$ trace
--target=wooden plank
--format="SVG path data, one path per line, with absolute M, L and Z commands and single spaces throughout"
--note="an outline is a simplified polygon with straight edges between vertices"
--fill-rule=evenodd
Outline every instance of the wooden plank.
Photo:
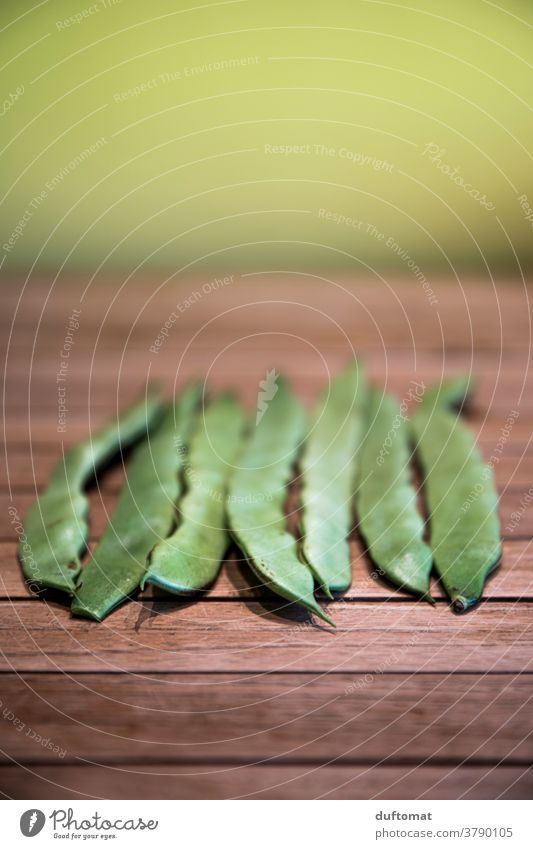
M 502 533 L 505 538 L 529 537 L 533 536 L 533 496 L 528 489 L 505 492 L 500 499 L 500 515 L 502 526 Z M 23 520 L 35 498 L 35 494 L 23 493 L 18 493 L 11 498 L 6 493 L 0 493 L 0 541 L 9 541 L 15 538 L 11 516 L 8 512 L 9 508 L 16 509 L 19 517 Z M 117 494 L 93 492 L 91 502 L 90 522 L 92 535 L 96 538 L 100 537 L 113 512 L 116 502 Z
M 180 349 L 154 354 L 148 349 L 111 352 L 106 350 L 72 355 L 64 372 L 66 383 L 77 383 L 84 387 L 92 386 L 92 394 L 97 395 L 99 388 L 124 382 L 126 386 L 134 386 L 140 372 L 146 375 L 146 367 L 150 365 L 155 378 L 183 379 L 193 373 L 221 378 L 222 369 L 227 379 L 252 376 L 275 363 L 278 368 L 285 370 L 296 379 L 303 377 L 319 382 L 328 380 L 328 367 L 332 370 L 339 369 L 353 353 L 348 345 L 341 349 L 324 346 L 323 340 L 319 340 L 321 356 L 310 356 L 307 345 L 278 346 L 274 339 L 268 344 L 251 343 L 245 348 L 234 345 L 222 354 L 217 345 L 201 346 L 196 344 L 188 350 L 180 338 Z M 503 363 L 498 355 L 489 353 L 472 360 L 462 351 L 431 356 L 424 348 L 420 354 L 413 351 L 390 351 L 364 355 L 359 349 L 358 354 L 365 359 L 370 376 L 391 387 L 408 388 L 411 379 L 428 383 L 441 380 L 444 374 L 472 373 L 486 387 L 495 387 L 509 378 L 513 389 L 525 380 L 530 351 L 520 348 Z M 9 362 L 6 385 L 8 397 L 19 387 L 30 386 L 37 396 L 54 387 L 61 360 L 57 352 L 43 353 L 34 359 L 21 355 Z M 233 338 L 227 338 L 225 345 L 231 344 Z
M 397 325 L 402 323 L 402 309 L 436 322 L 435 315 L 439 316 L 444 326 L 453 320 L 470 336 L 473 329 L 483 328 L 483 318 L 493 323 L 492 345 L 499 341 L 501 329 L 511 317 L 526 319 L 529 302 L 528 292 L 521 281 L 472 281 L 459 285 L 448 277 L 432 277 L 432 283 L 442 296 L 432 307 L 422 295 L 419 284 L 411 278 L 395 278 L 393 287 L 376 277 L 354 278 L 342 273 L 327 274 L 321 279 L 307 274 L 278 276 L 274 274 L 241 275 L 235 272 L 229 285 L 217 286 L 210 283 L 233 271 L 228 269 L 216 274 L 207 269 L 201 274 L 176 275 L 166 281 L 146 278 L 129 279 L 125 284 L 112 277 L 88 283 L 88 278 L 53 281 L 32 279 L 22 293 L 22 284 L 12 280 L 7 287 L 2 321 L 10 324 L 20 293 L 21 302 L 17 319 L 22 324 L 36 323 L 46 302 L 45 320 L 60 329 L 72 308 L 81 306 L 83 324 L 132 326 L 141 314 L 145 324 L 159 321 L 179 303 L 204 286 L 209 289 L 191 307 L 178 315 L 180 322 L 198 321 L 220 310 L 221 300 L 230 310 L 245 303 L 248 308 L 263 301 L 263 310 L 275 311 L 277 300 L 295 301 L 301 311 L 307 306 L 322 302 L 327 291 L 328 313 L 335 320 L 349 319 L 361 323 L 372 317 L 376 306 L 383 305 L 379 323 L 394 319 Z M 308 310 L 307 323 L 324 321 L 324 317 Z M 83 303 L 78 302 L 85 292 Z
M 490 577 L 485 589 L 484 597 L 488 600 L 533 600 L 533 542 L 529 540 L 509 540 L 504 543 L 504 554 L 501 567 Z M 258 599 L 271 600 L 275 597 L 265 588 L 260 585 L 257 578 L 237 554 L 233 551 L 225 562 L 216 583 L 206 592 L 205 598 L 228 600 L 239 598 L 249 600 Z M 413 597 L 378 577 L 372 564 L 364 554 L 360 542 L 354 539 L 351 543 L 353 571 L 353 584 L 342 598 L 347 601 L 376 600 L 407 600 Z M 31 593 L 26 586 L 18 560 L 16 542 L 0 543 L 0 599 L 32 598 L 38 603 L 40 598 L 57 601 L 57 595 L 42 593 Z M 153 597 L 168 600 L 168 594 L 153 586 L 140 593 L 139 597 L 148 600 Z M 438 581 L 433 580 L 431 592 L 435 599 L 444 599 L 445 595 Z M 96 541 L 91 541 L 90 550 L 94 548 Z
M 456 616 L 442 603 L 433 608 L 424 602 L 386 604 L 370 602 L 356 605 L 342 601 L 330 606 L 337 625 L 336 630 L 314 624 L 304 610 L 280 600 L 274 604 L 255 602 L 133 602 L 116 610 L 101 624 L 70 617 L 69 611 L 58 604 L 36 604 L 31 601 L 3 602 L 0 626 L 0 669 L 27 671 L 139 671 L 151 676 L 160 671 L 226 672 L 230 671 L 343 672 L 484 672 L 523 672 L 533 665 L 532 603 L 486 603 L 464 616 Z
M 423 334 L 429 326 L 436 327 L 440 318 L 444 333 L 459 335 L 469 341 L 482 333 L 488 321 L 492 334 L 485 337 L 492 347 L 497 346 L 510 321 L 516 319 L 525 336 L 528 329 L 527 313 L 530 297 L 525 289 L 507 285 L 501 289 L 498 296 L 485 285 L 476 290 L 469 282 L 463 291 L 455 291 L 451 280 L 444 283 L 445 296 L 434 309 L 420 295 L 420 288 L 408 281 L 394 281 L 394 291 L 377 280 L 342 280 L 338 275 L 330 284 L 308 278 L 298 280 L 288 275 L 281 279 L 271 275 L 264 275 L 262 281 L 268 288 L 267 296 L 259 275 L 254 278 L 235 275 L 232 283 L 199 298 L 185 310 L 176 310 L 176 305 L 182 303 L 206 283 L 208 276 L 174 279 L 165 286 L 158 286 L 153 281 L 131 282 L 119 293 L 116 280 L 110 280 L 107 287 L 92 284 L 83 303 L 79 304 L 79 295 L 86 287 L 87 281 L 55 287 L 54 291 L 32 287 L 24 293 L 15 318 L 16 298 L 10 302 L 6 295 L 14 290 L 6 286 L 5 308 L 0 319 L 5 328 L 15 320 L 17 329 L 34 328 L 40 320 L 43 332 L 48 327 L 60 333 L 74 308 L 81 308 L 79 333 L 92 328 L 103 332 L 139 326 L 158 328 L 174 309 L 180 328 L 198 324 L 220 314 L 221 301 L 230 313 L 226 320 L 244 324 L 260 310 L 271 319 L 283 320 L 278 302 L 283 302 L 312 328 L 318 326 L 323 332 L 335 333 L 337 324 L 346 327 L 360 326 L 365 330 L 374 324 L 375 309 L 380 307 L 379 326 L 394 326 L 397 336 L 405 331 L 406 319 L 424 318 L 425 322 L 410 331 Z M 323 310 L 326 290 L 328 310 Z
M 190 319 L 191 312 L 203 316 L 217 311 L 221 299 L 231 308 L 241 305 L 245 293 L 247 305 L 264 302 L 264 309 L 276 310 L 274 300 L 295 300 L 303 306 L 322 300 L 326 289 L 330 313 L 335 319 L 342 318 L 349 304 L 352 314 L 360 305 L 363 320 L 367 310 L 380 304 L 396 307 L 391 317 L 391 309 L 383 309 L 383 321 L 389 317 L 402 318 L 401 307 L 428 317 L 437 312 L 441 319 L 459 317 L 458 310 L 465 321 L 465 327 L 476 327 L 483 317 L 492 317 L 496 327 L 511 316 L 524 316 L 524 308 L 528 306 L 528 292 L 520 281 L 497 281 L 494 286 L 489 280 L 474 282 L 470 278 L 465 286 L 459 286 L 448 278 L 432 277 L 432 282 L 445 296 L 433 307 L 422 297 L 419 285 L 411 278 L 395 278 L 393 288 L 377 278 L 354 278 L 341 273 L 328 274 L 321 280 L 309 275 L 242 275 L 235 273 L 230 285 L 215 287 L 178 317 L 185 322 Z M 92 281 L 89 288 L 87 278 L 69 277 L 68 281 L 31 280 L 24 290 L 20 287 L 21 301 L 17 318 L 26 323 L 37 321 L 47 300 L 44 316 L 61 328 L 71 308 L 81 306 L 83 323 L 102 324 L 102 315 L 106 318 L 105 324 L 133 325 L 141 310 L 143 321 L 148 324 L 158 319 L 164 310 L 169 311 L 179 302 L 203 286 L 223 276 L 207 270 L 202 274 L 177 275 L 165 282 L 152 279 L 131 279 L 124 285 L 113 276 L 106 281 Z M 19 296 L 19 284 L 14 281 L 5 286 L 5 309 L 1 317 L 6 324 L 11 322 Z M 308 323 L 321 320 L 310 311 Z M 85 298 L 80 305 L 80 297 L 85 291 Z M 495 334 L 491 341 L 498 340 L 500 334 Z M 147 294 L 157 295 L 147 299 Z M 264 296 L 268 285 L 268 297 Z
M 270 325 L 264 310 L 258 310 L 250 323 L 244 313 L 238 322 L 232 322 L 227 313 L 202 333 L 196 319 L 185 329 L 181 324 L 168 332 L 158 346 L 151 345 L 160 328 L 143 325 L 143 338 L 128 339 L 126 345 L 100 351 L 100 339 L 96 336 L 91 346 L 88 338 L 81 346 L 79 331 L 67 340 L 69 357 L 61 357 L 62 336 L 50 339 L 50 345 L 41 338 L 18 338 L 20 345 L 8 349 L 8 372 L 27 379 L 26 364 L 31 364 L 33 374 L 55 379 L 55 371 L 48 373 L 61 359 L 68 359 L 68 374 L 84 377 L 83 368 L 92 363 L 95 376 L 104 375 L 105 360 L 109 362 L 114 377 L 119 377 L 118 367 L 128 363 L 139 366 L 148 361 L 170 374 L 171 358 L 167 353 L 169 348 L 185 361 L 189 358 L 188 347 L 195 354 L 207 355 L 216 352 L 236 364 L 236 374 L 247 365 L 238 358 L 244 349 L 256 356 L 272 355 L 275 342 L 275 353 L 283 358 L 296 357 L 297 363 L 305 362 L 305 373 L 320 374 L 324 369 L 324 362 L 309 350 L 309 345 L 321 345 L 321 354 L 335 361 L 350 354 L 364 357 L 369 369 L 381 368 L 384 374 L 403 374 L 413 370 L 431 373 L 435 370 L 451 372 L 464 368 L 498 380 L 498 374 L 490 373 L 490 367 L 499 364 L 501 373 L 517 373 L 529 359 L 528 336 L 523 337 L 521 346 L 502 351 L 497 345 L 479 350 L 475 348 L 429 349 L 412 335 L 409 348 L 393 345 L 385 350 L 382 340 L 378 348 L 371 346 L 367 349 L 359 344 L 352 346 L 352 338 L 334 328 L 334 333 L 325 333 L 316 327 L 306 327 L 305 343 L 293 333 L 295 326 L 301 325 L 301 317 L 288 307 L 279 310 L 274 322 Z M 237 345 L 235 336 L 247 330 L 253 336 L 244 338 Z M 236 350 L 220 353 L 220 346 L 231 344 Z M 380 340 L 379 331 L 374 330 L 376 341 Z M 176 336 L 180 345 L 176 349 Z
M 443 348 L 451 354 L 475 351 L 476 355 L 494 355 L 495 347 L 493 335 L 497 320 L 490 316 L 484 326 L 479 324 L 471 335 L 466 325 L 459 328 L 449 324 L 442 336 L 435 334 L 435 326 L 413 327 L 404 326 L 400 329 L 392 322 L 382 322 L 380 317 L 379 327 L 381 336 L 376 332 L 376 327 L 368 322 L 362 325 L 343 321 L 343 334 L 311 330 L 310 341 L 314 344 L 319 343 L 330 349 L 338 348 L 346 353 L 350 347 L 346 339 L 357 340 L 357 353 L 362 356 L 372 355 L 386 349 L 389 354 L 411 352 L 415 346 L 418 352 L 426 351 L 433 355 L 442 354 Z M 76 352 L 85 355 L 97 348 L 112 353 L 130 348 L 134 350 L 150 350 L 166 317 L 162 315 L 163 323 L 143 323 L 135 327 L 127 327 L 111 322 L 101 330 L 94 323 L 82 325 L 75 337 Z M 35 360 L 42 352 L 57 352 L 57 342 L 65 337 L 65 330 L 53 320 L 40 327 L 35 338 L 36 327 L 34 321 L 21 318 L 14 326 L 10 341 L 11 323 L 0 322 L 0 351 L 14 358 L 32 352 Z M 511 317 L 496 347 L 504 356 L 524 353 L 528 346 L 528 328 L 523 316 L 516 315 L 518 322 L 523 325 L 518 332 L 513 332 L 512 322 L 516 316 Z M 195 337 L 194 344 L 199 347 L 218 347 L 234 340 L 239 324 L 226 321 L 222 327 L 213 328 L 209 337 Z M 191 342 L 198 328 L 197 314 L 196 321 L 178 325 L 174 332 L 184 347 Z M 283 339 L 279 341 L 283 348 Z
M 219 761 L 247 764 L 267 761 L 308 763 L 347 762 L 457 764 L 468 758 L 494 765 L 529 763 L 533 752 L 533 676 L 474 675 L 368 675 L 356 680 L 350 675 L 239 675 L 233 682 L 220 675 L 168 675 L 147 685 L 143 678 L 132 674 L 79 676 L 78 680 L 55 674 L 18 676 L 9 674 L 2 676 L 2 763 L 76 763 L 82 760 L 105 764 L 165 762 L 179 764 Z
M 530 799 L 533 788 L 532 770 L 522 767 L 483 767 L 471 766 L 455 767 L 407 766 L 403 767 L 309 766 L 231 766 L 220 764 L 191 767 L 189 771 L 162 764 L 131 763 L 127 767 L 69 766 L 16 766 L 0 767 L 0 791 L 11 799 L 70 799 L 83 798 L 106 799 L 313 799 L 443 799 Z

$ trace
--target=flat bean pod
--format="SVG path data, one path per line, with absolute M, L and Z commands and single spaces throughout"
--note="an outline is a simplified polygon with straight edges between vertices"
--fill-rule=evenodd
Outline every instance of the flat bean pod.
M 88 501 L 84 491 L 88 481 L 120 450 L 127 447 L 145 434 L 147 429 L 161 413 L 162 405 L 158 398 L 152 395 L 131 408 L 116 421 L 103 428 L 83 442 L 69 450 L 56 465 L 47 488 L 31 507 L 27 517 L 25 527 L 27 542 L 20 550 L 20 558 L 27 581 L 45 587 L 71 592 L 75 589 L 77 577 L 81 568 L 80 557 L 86 547 L 88 535 Z
M 152 551 L 143 583 L 151 583 L 173 593 L 186 595 L 203 590 L 215 581 L 230 540 L 226 524 L 226 500 L 228 483 L 239 451 L 245 419 L 240 407 L 232 395 L 224 394 L 215 400 L 207 409 L 192 437 L 186 472 L 187 492 L 181 503 L 179 524 L 173 535 L 157 544 Z
M 428 410 L 429 408 L 438 406 L 443 409 L 453 409 L 460 410 L 467 402 L 473 387 L 473 381 L 471 377 L 467 376 L 460 376 L 458 377 L 448 378 L 430 387 L 424 394 L 422 410 Z
M 429 592 L 429 581 L 432 565 L 432 552 L 423 540 L 424 522 L 417 508 L 417 493 L 411 482 L 409 436 L 406 421 L 400 414 L 399 406 L 393 398 L 372 389 L 369 410 L 369 427 L 362 453 L 360 485 L 357 494 L 357 506 L 360 530 L 366 541 L 370 555 L 383 574 L 398 586 L 433 602 Z
M 314 598 L 314 580 L 310 569 L 299 560 L 296 539 L 286 530 L 286 518 L 283 511 L 287 487 L 300 444 L 306 430 L 306 417 L 303 409 L 283 378 L 279 378 L 276 394 L 267 406 L 252 433 L 240 461 L 240 465 L 231 482 L 228 500 L 228 513 L 233 536 L 260 580 L 276 593 L 292 602 L 298 602 L 326 621 L 331 623 Z
M 501 558 L 500 524 L 498 516 L 498 498 L 492 469 L 484 463 L 471 433 L 449 406 L 461 404 L 468 387 L 468 379 L 447 381 L 428 395 L 412 420 L 412 426 L 424 475 L 431 532 L 430 542 L 437 571 L 454 609 L 459 612 L 472 608 L 480 599 L 486 579 L 497 566 Z
M 100 621 L 137 589 L 146 571 L 146 560 L 152 547 L 167 535 L 173 526 L 176 504 L 181 492 L 180 472 L 185 462 L 186 445 L 198 414 L 198 405 L 201 398 L 202 384 L 194 384 L 179 395 L 173 405 L 168 405 L 164 417 L 154 433 L 136 449 L 127 468 L 127 480 L 120 494 L 117 506 L 89 562 L 81 572 L 71 607 L 72 613 Z
M 359 463 L 360 447 L 366 424 L 366 408 L 367 388 L 362 370 L 354 363 L 333 379 L 318 405 L 305 446 L 301 462 L 302 480 L 301 502 L 302 506 L 302 536 L 301 554 L 311 570 L 322 591 L 328 596 L 349 589 L 352 576 L 348 536 L 353 523 L 353 495 Z

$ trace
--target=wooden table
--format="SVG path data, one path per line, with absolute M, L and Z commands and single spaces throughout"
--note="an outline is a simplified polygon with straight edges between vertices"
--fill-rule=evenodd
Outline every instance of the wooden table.
M 17 280 L 4 289 L 1 321 L 6 355 L 4 444 L 7 451 L 0 496 L 1 791 L 14 798 L 529 798 L 532 790 L 533 508 L 532 383 L 530 373 L 530 313 L 527 289 L 519 282 L 432 280 L 438 303 L 431 303 L 418 281 L 349 280 L 339 275 L 236 274 L 142 280 Z M 338 626 L 335 631 L 312 622 L 301 609 L 280 602 L 260 589 L 252 575 L 232 554 L 213 589 L 192 604 L 147 591 L 99 624 L 70 617 L 67 604 L 55 595 L 31 596 L 25 588 L 16 559 L 17 515 L 22 518 L 62 449 L 88 433 L 143 391 L 147 377 L 161 380 L 168 393 L 194 375 L 208 375 L 211 387 L 233 386 L 253 409 L 260 381 L 272 366 L 286 371 L 306 403 L 312 403 L 322 382 L 350 356 L 352 348 L 367 361 L 370 376 L 401 398 L 407 397 L 412 381 L 427 382 L 470 370 L 479 382 L 469 421 L 487 458 L 494 456 L 505 542 L 503 566 L 488 584 L 483 604 L 465 617 L 452 614 L 437 584 L 434 610 L 375 578 L 355 533 L 353 541 L 353 584 L 345 599 L 329 606 Z M 104 474 L 91 492 L 93 540 L 101 533 L 124 477 L 121 467 Z M 80 318 L 73 332 L 63 382 L 57 382 L 70 316 Z M 65 432 L 58 431 L 58 386 L 66 390 Z

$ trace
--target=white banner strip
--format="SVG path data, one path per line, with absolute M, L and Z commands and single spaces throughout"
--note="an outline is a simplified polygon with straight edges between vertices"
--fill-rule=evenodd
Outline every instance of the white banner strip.
M 311 849 L 337 846 L 358 849 L 369 847 L 436 847 L 505 847 L 509 849 L 530 849 L 532 844 L 530 818 L 531 803 L 526 801 L 436 801 L 420 802 L 392 801 L 159 801 L 155 800 L 125 801 L 37 801 L 2 801 L 2 845 L 10 848 L 22 846 L 46 847 L 67 844 L 156 847 L 179 846 L 210 849 L 215 846 L 230 844 L 233 849 L 270 849 L 274 846 Z M 35 837 L 35 844 L 29 844 L 29 840 Z

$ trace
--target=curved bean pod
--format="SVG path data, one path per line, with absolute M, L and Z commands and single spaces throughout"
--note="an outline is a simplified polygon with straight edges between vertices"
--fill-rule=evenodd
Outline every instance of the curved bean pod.
M 472 435 L 457 415 L 448 409 L 446 405 L 461 403 L 468 386 L 466 378 L 446 382 L 426 398 L 411 422 L 424 475 L 431 531 L 430 541 L 437 572 L 456 612 L 469 610 L 479 601 L 487 577 L 497 566 L 501 558 L 500 524 L 498 516 L 498 497 L 491 468 L 484 463 Z
M 47 488 L 31 507 L 26 520 L 27 547 L 20 550 L 20 558 L 26 579 L 41 586 L 70 592 L 74 590 L 81 565 L 79 559 L 86 547 L 88 535 L 88 501 L 83 489 L 96 471 L 100 469 L 120 450 L 127 447 L 145 434 L 147 429 L 161 412 L 161 401 L 153 395 L 132 407 L 116 421 L 103 428 L 83 442 L 69 450 L 56 465 Z
M 398 405 L 393 398 L 372 389 L 369 410 L 369 429 L 363 449 L 361 463 L 361 480 L 357 495 L 357 505 L 360 530 L 366 541 L 370 555 L 385 576 L 401 588 L 423 597 L 430 602 L 434 603 L 429 593 L 429 580 L 432 567 L 432 552 L 423 540 L 424 521 L 417 509 L 417 493 L 411 482 L 410 455 L 407 424 L 401 417 Z
M 352 577 L 348 536 L 353 524 L 353 496 L 360 455 L 360 444 L 366 425 L 366 408 L 367 389 L 362 370 L 351 363 L 341 374 L 335 377 L 320 401 L 304 450 L 301 462 L 302 480 L 302 536 L 301 553 L 324 593 L 330 597 L 349 588 Z
M 286 499 L 286 489 L 297 454 L 300 442 L 306 430 L 306 419 L 303 409 L 283 378 L 279 378 L 276 394 L 265 408 L 245 448 L 240 467 L 233 477 L 228 498 L 228 512 L 233 536 L 260 580 L 277 594 L 292 602 L 297 602 L 332 625 L 314 598 L 314 582 L 312 572 L 299 560 L 296 540 L 287 530 L 283 506 Z
M 185 447 L 197 416 L 197 410 L 202 391 L 202 384 L 198 383 L 188 388 L 177 398 L 174 405 L 169 405 L 161 422 L 153 434 L 137 448 L 127 468 L 127 480 L 120 494 L 117 506 L 89 562 L 81 572 L 71 607 L 72 613 L 100 621 L 137 589 L 146 571 L 146 560 L 152 547 L 168 534 L 173 526 L 176 504 L 181 492 L 180 472 L 185 461 Z
M 473 381 L 471 377 L 467 376 L 458 376 L 460 377 L 447 378 L 431 387 L 426 391 L 424 395 L 421 409 L 426 410 L 432 407 L 438 406 L 444 409 L 448 408 L 459 410 L 466 404 L 473 388 Z
M 150 556 L 149 565 L 142 584 L 151 583 L 173 593 L 186 595 L 203 590 L 215 581 L 230 540 L 225 520 L 227 487 L 239 449 L 245 420 L 241 409 L 232 395 L 224 394 L 215 400 L 207 409 L 198 429 L 192 437 L 186 472 L 188 490 L 180 506 L 180 519 L 178 527 L 173 535 L 156 545 Z

